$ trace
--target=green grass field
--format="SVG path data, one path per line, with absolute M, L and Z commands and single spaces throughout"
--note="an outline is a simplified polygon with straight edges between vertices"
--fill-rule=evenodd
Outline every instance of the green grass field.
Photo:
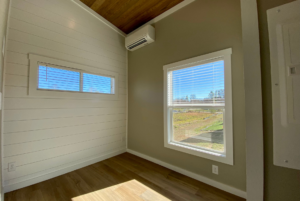
M 174 131 L 173 136 L 174 140 L 179 142 L 201 147 L 215 150 L 220 151 L 224 151 L 224 146 L 222 138 L 223 122 L 223 114 L 221 110 L 204 110 L 196 109 L 192 110 L 182 109 L 177 109 L 176 112 L 173 112 L 173 121 Z
M 204 129 L 204 130 L 208 131 L 212 131 L 221 130 L 223 129 L 223 121 L 220 121 L 216 122 L 210 126 Z

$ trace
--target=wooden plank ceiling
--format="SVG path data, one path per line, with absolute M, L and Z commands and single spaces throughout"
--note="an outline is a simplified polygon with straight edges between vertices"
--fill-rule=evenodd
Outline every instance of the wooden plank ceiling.
M 141 26 L 151 20 L 173 7 L 184 0 L 80 0 L 85 4 L 100 15 L 120 29 L 127 34 Z

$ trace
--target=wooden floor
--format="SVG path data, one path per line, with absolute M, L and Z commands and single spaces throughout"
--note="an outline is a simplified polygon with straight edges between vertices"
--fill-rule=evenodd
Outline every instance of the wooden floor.
M 120 155 L 75 171 L 25 188 L 10 192 L 5 194 L 5 201 L 88 201 L 101 201 L 108 200 L 121 201 L 156 200 L 154 201 L 167 200 L 190 201 L 245 201 L 245 199 L 240 198 L 195 180 L 153 163 L 128 153 L 125 153 Z

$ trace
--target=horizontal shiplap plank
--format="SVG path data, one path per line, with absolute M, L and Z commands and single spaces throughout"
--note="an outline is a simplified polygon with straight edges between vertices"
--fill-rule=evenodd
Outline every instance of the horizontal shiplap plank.
M 92 72 L 98 70 L 96 69 L 101 69 L 115 72 L 121 74 L 126 74 L 125 63 L 118 66 L 110 66 L 104 63 L 94 61 L 80 57 L 74 56 L 69 54 L 63 53 L 56 51 L 35 46 L 29 44 L 21 43 L 17 41 L 8 40 L 7 45 L 7 50 L 8 52 L 19 53 L 14 55 L 14 56 L 11 62 L 10 60 L 7 62 L 16 63 L 18 62 L 14 62 L 15 58 L 21 56 L 18 54 L 23 54 L 23 58 L 28 58 L 28 53 L 36 52 L 40 55 L 42 55 L 48 57 L 71 62 L 85 65 L 85 69 L 82 70 L 84 70 Z M 20 64 L 25 64 L 25 65 L 29 64 L 29 60 Z
M 36 172 L 32 174 L 24 176 L 9 180 L 3 181 L 4 185 L 7 188 L 11 187 L 11 185 L 15 185 L 14 189 L 17 189 L 19 187 L 23 187 L 39 182 L 43 181 L 46 179 L 52 178 L 63 174 L 68 173 L 68 171 L 72 171 L 92 164 L 98 162 L 125 152 L 126 149 L 124 143 L 120 142 L 114 142 L 116 143 L 111 143 L 107 145 L 104 145 L 98 148 L 98 153 L 97 153 L 93 156 L 91 156 L 84 158 L 79 161 L 75 161 L 55 167 L 41 171 Z M 93 150 L 95 149 L 90 149 Z
M 58 16 L 65 18 L 69 20 L 74 21 L 87 29 L 93 30 L 94 32 L 101 33 L 104 31 L 111 37 L 115 38 L 113 39 L 118 39 L 120 36 L 112 29 L 106 24 L 101 21 L 97 18 L 91 16 L 89 12 L 87 12 L 72 1 L 51 0 L 51 4 L 49 1 L 45 0 L 27 0 L 27 2 L 29 2 L 35 5 L 53 13 Z
M 5 89 L 5 98 L 25 98 L 27 97 L 39 99 L 42 97 L 32 97 L 28 95 L 28 89 L 29 88 L 20 86 L 16 86 L 12 85 L 14 86 L 6 86 Z M 119 88 L 118 95 L 121 96 L 121 97 L 126 95 L 127 94 L 127 90 L 124 88 Z M 82 99 L 85 99 L 83 96 Z M 101 99 L 105 100 L 104 98 Z M 58 98 L 60 97 L 55 97 Z
M 28 85 L 28 78 L 27 76 L 17 75 L 12 75 L 8 74 L 7 76 L 6 74 L 5 81 L 5 86 L 23 87 L 27 87 Z
M 94 138 L 87 140 L 89 139 L 83 140 L 79 147 L 77 143 L 69 144 L 64 146 L 54 147 L 56 148 L 45 149 L 35 152 L 3 158 L 3 170 L 7 169 L 9 163 L 14 161 L 18 161 L 18 166 L 22 166 L 27 164 L 34 163 L 40 161 L 45 160 L 74 152 L 76 152 L 87 149 L 91 147 L 91 141 L 94 139 L 101 138 L 102 140 L 99 145 L 106 142 L 111 138 L 113 139 L 117 136 L 125 136 L 125 133 L 118 132 L 118 130 L 114 129 L 96 133 L 94 133 Z
M 78 125 L 91 124 L 104 122 L 121 120 L 126 119 L 126 118 L 125 114 L 114 114 L 110 115 L 92 116 L 75 117 L 71 117 L 52 119 L 27 120 L 21 121 L 16 121 L 4 122 L 4 131 L 3 129 L 4 134 L 7 133 L 38 130 L 56 128 L 62 127 L 66 127 Z
M 123 108 L 80 108 L 66 109 L 62 108 L 64 109 L 38 109 L 16 110 L 5 110 L 4 113 L 4 122 L 11 121 L 29 120 L 40 119 L 50 119 L 57 118 L 70 117 L 91 116 L 95 116 L 111 114 L 125 114 L 127 109 Z
M 119 38 L 118 43 L 124 42 L 123 45 L 119 44 L 117 48 L 116 46 L 110 44 L 105 40 L 107 38 L 101 37 L 105 39 L 103 40 L 98 40 L 89 36 L 83 34 L 75 30 L 65 26 L 63 26 L 44 18 L 40 18 L 35 15 L 13 7 L 11 9 L 11 18 L 23 21 L 27 23 L 35 25 L 55 32 L 66 36 L 86 43 L 92 45 L 102 46 L 106 48 L 110 51 L 112 51 L 120 55 L 125 55 L 126 51 L 125 50 L 124 39 L 120 39 Z M 100 33 L 99 36 L 101 36 Z
M 10 180 L 29 175 L 33 174 L 39 172 L 47 170 L 53 168 L 57 167 L 62 166 L 69 163 L 76 162 L 78 163 L 79 161 L 86 160 L 91 157 L 99 156 L 104 153 L 108 151 L 111 151 L 121 149 L 120 145 L 119 143 L 117 147 L 110 145 L 114 142 L 120 141 L 121 140 L 121 136 L 117 136 L 118 140 L 112 139 L 110 138 L 108 142 L 107 143 L 111 142 L 112 143 L 108 145 L 110 146 L 105 146 L 106 149 L 101 148 L 104 147 L 98 144 L 103 142 L 99 141 L 93 141 L 93 145 L 89 145 L 91 146 L 91 148 L 81 151 L 69 154 L 64 155 L 46 160 L 17 167 L 18 171 L 11 172 L 7 172 L 4 177 L 4 180 Z
M 15 29 L 10 28 L 8 36 L 9 40 L 20 42 L 19 45 L 27 44 L 38 47 L 55 51 L 59 53 L 67 54 L 73 56 L 105 64 L 105 65 L 112 66 L 120 68 L 125 68 L 125 56 L 122 61 L 117 60 L 116 58 L 112 59 L 101 55 L 98 55 L 94 53 L 89 51 L 89 52 L 67 45 L 50 40 L 44 38 L 19 31 Z
M 122 97 L 123 96 L 119 96 L 119 100 L 117 101 L 104 101 L 89 99 L 85 100 L 79 99 L 54 99 L 48 98 L 50 99 L 44 98 L 46 99 L 26 98 L 6 98 L 4 99 L 5 103 L 4 105 L 4 109 L 38 109 L 71 108 L 125 108 L 126 106 L 126 96 Z
M 26 76 L 26 79 L 28 79 L 29 71 L 28 65 L 24 65 L 15 63 L 6 63 L 5 68 L 5 73 L 9 75 L 13 75 Z
M 10 19 L 9 28 L 12 30 L 17 30 L 24 33 L 30 34 L 30 35 L 42 38 L 62 44 L 66 45 L 70 47 L 79 49 L 94 54 L 123 62 L 127 61 L 126 60 L 126 55 L 124 54 L 119 54 L 118 52 L 114 52 L 107 47 L 105 46 L 98 46 L 95 44 L 89 44 L 58 33 L 56 32 L 39 26 L 25 22 L 17 19 L 12 18 Z
M 16 52 L 6 51 L 6 56 L 5 54 L 6 60 L 7 63 L 11 63 L 20 65 L 27 66 L 28 69 L 29 63 L 29 59 L 28 54 L 24 54 Z
M 58 25 L 64 27 L 66 27 L 75 31 L 83 35 L 94 39 L 95 40 L 115 46 L 119 48 L 123 48 L 123 44 L 117 40 L 122 37 L 117 34 L 111 34 L 106 32 L 105 29 L 101 30 L 99 30 L 97 35 L 97 32 L 87 28 L 80 24 L 75 21 L 68 19 L 65 18 L 47 10 L 29 3 L 23 0 L 14 0 L 12 4 L 12 7 L 23 11 L 33 15 L 37 17 L 35 18 L 40 18 L 45 19 Z M 103 39 L 105 38 L 106 40 Z
M 95 132 L 104 130 L 109 129 L 120 128 L 124 130 L 126 125 L 126 120 L 119 120 L 121 121 L 107 122 L 99 123 L 82 125 L 78 125 L 70 127 L 55 128 L 51 129 L 43 130 L 27 131 L 15 133 L 4 134 L 3 136 L 4 140 L 4 144 L 7 145 L 18 143 L 22 143 L 26 142 L 42 140 L 55 138 L 72 135 L 83 134 L 91 132 Z
M 11 145 L 4 146 L 4 157 L 9 157 L 17 155 L 24 155 L 25 158 L 27 153 L 35 152 L 47 149 L 54 149 L 54 148 L 68 145 L 73 144 L 77 144 L 77 146 L 81 146 L 81 143 L 87 141 L 91 144 L 91 141 L 98 141 L 102 139 L 103 141 L 103 136 L 97 132 L 98 133 L 87 133 L 84 135 L 78 135 L 66 136 L 58 138 L 54 138 L 40 141 L 36 141 L 30 142 Z M 113 136 L 106 136 L 105 139 L 109 139 L 115 137 Z M 122 135 L 125 135 L 124 132 L 122 132 Z M 102 134 L 105 135 L 105 133 Z M 120 133 L 117 134 L 120 135 Z

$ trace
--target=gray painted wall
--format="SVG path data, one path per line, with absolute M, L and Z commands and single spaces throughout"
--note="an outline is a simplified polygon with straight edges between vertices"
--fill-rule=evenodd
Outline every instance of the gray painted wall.
M 157 37 L 155 42 L 134 52 L 129 52 L 129 111 L 128 134 L 128 148 L 198 174 L 234 187 L 242 190 L 246 190 L 245 165 L 245 108 L 243 72 L 242 38 L 240 0 L 198 0 L 193 3 L 155 24 Z M 224 49 L 229 47 L 233 47 L 232 64 L 233 91 L 234 147 L 234 166 L 227 165 L 165 148 L 163 142 L 163 65 Z M 211 171 L 213 163 L 219 166 L 219 175 L 213 175 Z
M 263 103 L 263 110 L 264 132 L 264 140 L 265 174 L 265 201 L 293 201 L 300 200 L 300 171 L 286 168 L 278 167 L 273 165 L 273 133 L 272 110 L 271 82 L 271 73 L 269 43 L 268 32 L 267 19 L 267 15 L 266 11 L 271 8 L 285 4 L 294 1 L 292 0 L 258 0 L 258 7 L 260 32 L 261 50 L 262 72 L 262 81 Z

